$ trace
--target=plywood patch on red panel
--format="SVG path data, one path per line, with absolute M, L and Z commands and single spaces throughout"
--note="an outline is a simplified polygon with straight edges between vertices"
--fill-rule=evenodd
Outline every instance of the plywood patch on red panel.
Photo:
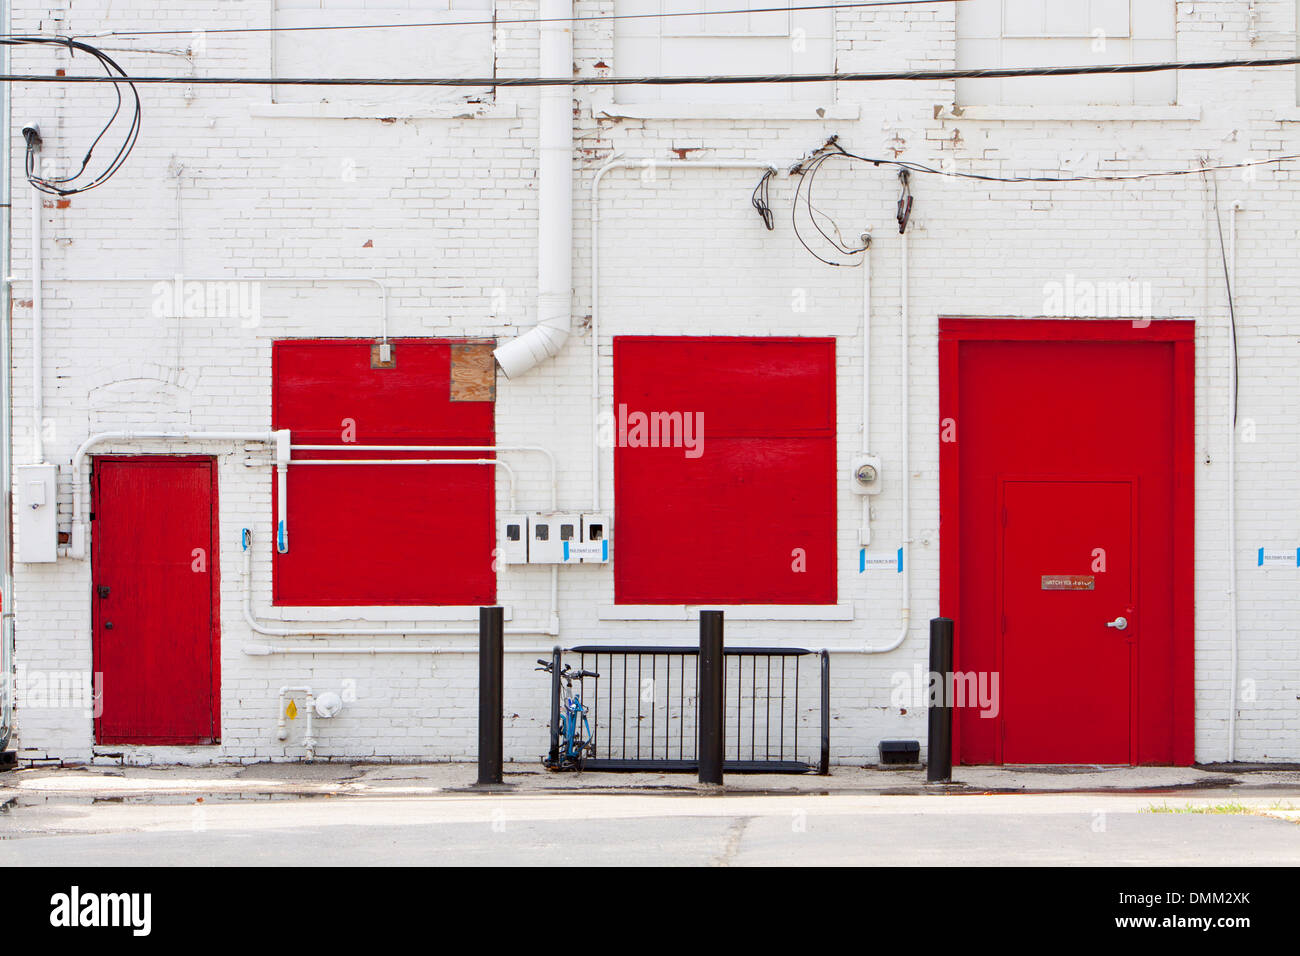
M 495 402 L 496 361 L 493 354 L 495 340 L 455 342 L 451 347 L 451 363 L 450 402 Z

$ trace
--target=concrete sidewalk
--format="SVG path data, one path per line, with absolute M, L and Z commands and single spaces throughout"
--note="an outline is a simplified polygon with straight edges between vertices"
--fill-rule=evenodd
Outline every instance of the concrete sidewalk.
M 492 792 L 528 794 L 559 793 L 695 794 L 700 791 L 693 774 L 631 773 L 549 773 L 534 764 L 507 764 L 502 787 L 477 788 L 477 770 L 473 764 L 378 764 L 333 762 L 329 763 L 268 763 L 222 766 L 117 766 L 35 767 L 0 774 L 0 805 L 19 799 L 19 804 L 49 800 L 161 800 L 204 798 L 227 800 L 333 796 L 362 797 L 421 797 Z M 955 767 L 951 785 L 927 785 L 924 769 L 888 770 L 840 766 L 828 776 L 731 774 L 721 792 L 725 795 L 809 795 L 832 794 L 877 795 L 1064 793 L 1139 794 L 1224 800 L 1244 797 L 1300 800 L 1300 770 L 1238 766 L 1230 768 L 1035 767 Z

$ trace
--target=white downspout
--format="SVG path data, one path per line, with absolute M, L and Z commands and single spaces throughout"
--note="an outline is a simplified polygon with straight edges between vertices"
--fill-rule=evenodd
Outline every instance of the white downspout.
M 543 361 L 557 355 L 570 335 L 572 307 L 572 215 L 572 154 L 573 98 L 571 86 L 542 87 L 539 92 L 538 220 L 538 322 L 533 328 L 493 351 L 504 376 L 515 379 Z M 567 77 L 573 74 L 572 31 L 570 21 L 573 14 L 572 0 L 540 0 L 540 74 L 545 77 Z
M 901 400 L 901 519 L 902 531 L 900 549 L 902 553 L 902 567 L 900 573 L 901 606 L 899 632 L 890 643 L 879 646 L 865 646 L 858 651 L 865 654 L 889 653 L 902 645 L 908 635 L 910 626 L 910 545 L 911 537 L 910 514 L 910 421 L 909 342 L 910 312 L 909 291 L 910 279 L 908 234 L 905 230 L 901 235 L 900 320 L 901 360 L 900 376 Z
M 1237 370 L 1232 352 L 1231 329 L 1229 329 L 1229 386 L 1226 421 L 1228 443 L 1227 466 L 1227 516 L 1228 586 L 1227 591 L 1229 615 L 1230 662 L 1229 714 L 1228 727 L 1227 758 L 1229 763 L 1235 762 L 1235 735 L 1238 670 L 1238 626 L 1236 584 L 1237 576 L 1236 547 L 1235 449 L 1237 441 L 1233 402 L 1237 384 Z M 1237 215 L 1242 203 L 1234 201 L 1230 210 L 1229 273 L 1231 277 L 1229 295 L 1234 295 L 1237 287 Z

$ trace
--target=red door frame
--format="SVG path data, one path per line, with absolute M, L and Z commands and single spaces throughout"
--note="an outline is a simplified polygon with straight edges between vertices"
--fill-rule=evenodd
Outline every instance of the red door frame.
M 1174 764 L 1190 766 L 1195 760 L 1194 615 L 1194 443 L 1195 323 L 1191 321 L 1154 321 L 1144 327 L 1129 320 L 1030 319 L 943 317 L 939 318 L 939 416 L 940 436 L 946 419 L 955 419 L 959 393 L 959 346 L 964 341 L 1169 342 L 1174 344 L 1174 391 L 1173 584 L 1173 712 Z M 954 670 L 961 669 L 961 623 L 957 618 L 961 597 L 959 521 L 960 479 L 960 441 L 940 441 L 940 613 L 955 620 Z M 960 721 L 953 722 L 952 760 L 960 761 Z
M 100 499 L 98 463 L 103 462 L 145 463 L 156 462 L 205 462 L 210 468 L 210 512 L 212 545 L 208 557 L 208 565 L 211 582 L 211 603 L 210 651 L 212 726 L 212 736 L 159 744 L 140 744 L 146 746 L 214 745 L 221 742 L 220 617 L 220 581 L 219 564 L 220 544 L 217 466 L 215 457 L 200 455 L 92 455 L 91 510 L 92 517 Z M 99 536 L 92 533 L 91 580 L 90 597 L 92 613 L 92 672 L 100 658 L 101 602 L 95 599 L 94 584 L 95 550 L 99 545 Z M 100 718 L 94 718 L 94 743 L 100 745 Z

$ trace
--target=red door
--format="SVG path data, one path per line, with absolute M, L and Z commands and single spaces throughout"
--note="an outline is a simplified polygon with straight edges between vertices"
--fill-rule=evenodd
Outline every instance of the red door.
M 1128 481 L 1002 481 L 1001 568 L 1001 763 L 1127 764 L 1131 762 L 1135 657 L 1132 649 L 1140 634 L 1133 561 L 1133 483 Z
M 955 621 L 955 665 L 963 675 L 998 679 L 1003 708 L 996 717 L 981 708 L 959 707 L 954 720 L 954 756 L 961 762 L 1191 764 L 1194 758 L 1194 564 L 1193 322 L 944 318 L 940 322 L 940 411 L 941 611 Z M 1063 590 L 1077 585 L 1055 578 L 1094 575 L 1093 590 Z M 1096 549 L 1105 551 L 1106 573 L 1091 571 Z M 1104 626 L 1122 615 L 1132 623 L 1122 631 Z
M 217 586 L 215 463 L 211 458 L 149 456 L 128 458 L 100 457 L 94 461 L 92 554 L 94 667 L 102 676 L 102 713 L 96 721 L 96 741 L 107 744 L 194 744 L 215 742 L 218 737 Z

